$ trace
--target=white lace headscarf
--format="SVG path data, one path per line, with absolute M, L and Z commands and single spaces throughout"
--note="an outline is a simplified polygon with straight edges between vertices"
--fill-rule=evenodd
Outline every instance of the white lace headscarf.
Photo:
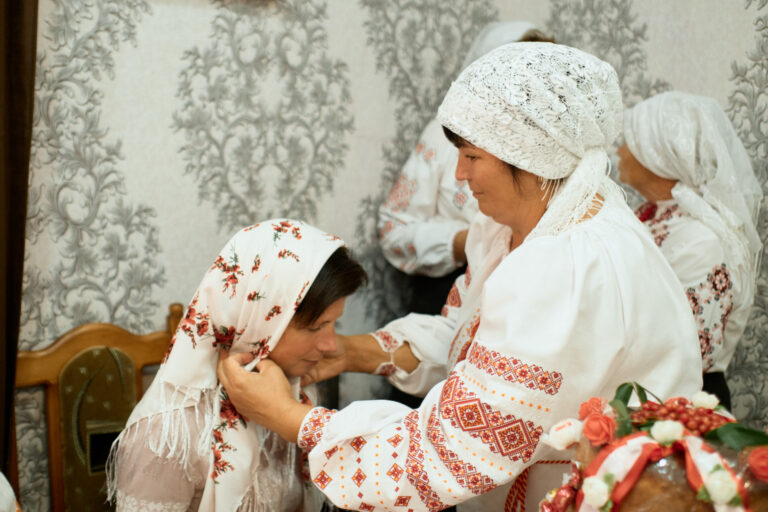
M 462 65 L 462 70 L 477 59 L 494 49 L 505 44 L 519 41 L 530 33 L 540 30 L 532 23 L 527 21 L 502 21 L 486 24 L 476 37 L 471 46 L 466 56 Z
M 546 180 L 566 178 L 551 198 L 546 212 L 527 238 L 560 232 L 582 219 L 593 205 L 598 194 L 604 200 L 621 196 L 621 190 L 609 179 L 610 163 L 607 151 L 620 131 L 623 107 L 617 75 L 610 65 L 591 55 L 570 47 L 548 43 L 509 43 L 490 52 L 467 67 L 453 83 L 438 111 L 438 122 L 469 142 L 506 162 Z
M 125 451 L 144 442 L 157 456 L 176 461 L 186 468 L 192 456 L 209 458 L 210 462 L 200 505 L 201 510 L 236 511 L 270 511 L 283 509 L 274 500 L 296 475 L 295 445 L 286 443 L 276 434 L 252 423 L 247 423 L 239 416 L 218 382 L 216 370 L 219 348 L 228 348 L 231 353 L 252 352 L 257 358 L 245 368 L 250 370 L 276 346 L 308 289 L 331 254 L 344 243 L 340 239 L 297 220 L 274 219 L 243 229 L 230 239 L 204 277 L 177 330 L 165 359 L 150 387 L 132 413 L 118 441 L 124 441 L 116 452 L 118 459 L 110 461 L 112 471 Z M 123 439 L 131 426 L 143 419 L 143 427 L 131 430 L 131 438 Z M 292 389 L 297 398 L 299 390 L 298 379 L 292 379 Z M 114 478 L 110 478 L 110 494 L 116 492 Z M 201 433 L 193 439 L 190 431 Z M 185 414 L 193 407 L 195 414 Z M 190 420 L 198 423 L 191 429 Z
M 680 208 L 712 229 L 721 241 L 728 260 L 726 264 L 730 270 L 742 273 L 748 286 L 747 295 L 753 294 L 757 265 L 762 245 L 756 226 L 763 194 L 762 189 L 754 174 L 748 154 L 730 122 L 715 99 L 676 91 L 659 94 L 642 102 L 625 112 L 625 139 L 629 150 L 643 166 L 658 176 L 679 181 L 670 192 Z

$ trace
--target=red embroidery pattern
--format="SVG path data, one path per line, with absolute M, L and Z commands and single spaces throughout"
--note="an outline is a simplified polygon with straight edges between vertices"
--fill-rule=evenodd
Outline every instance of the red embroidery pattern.
M 468 266 L 467 265 L 466 271 L 464 275 L 465 283 L 465 287 L 468 288 L 469 288 L 471 281 L 470 267 Z
M 375 507 L 364 502 L 361 502 L 361 503 L 358 508 L 362 511 L 369 512 L 375 511 Z
M 478 309 L 469 322 L 466 322 L 458 332 L 453 340 L 449 349 L 449 360 L 454 365 L 460 361 L 464 360 L 478 330 L 480 323 L 480 310 Z M 458 348 L 461 347 L 457 356 L 455 351 L 460 349 Z
M 733 309 L 733 299 L 732 284 L 729 272 L 725 263 L 715 266 L 697 286 L 688 288 L 686 292 L 690 305 L 698 326 L 698 334 L 704 370 L 709 369 L 714 363 L 713 358 L 716 348 L 722 346 L 728 319 Z
M 563 378 L 561 373 L 554 371 L 547 371 L 535 364 L 527 364 L 516 358 L 508 358 L 501 354 L 476 343 L 473 347 L 468 357 L 469 363 L 491 375 L 500 377 L 509 382 L 519 383 L 531 390 L 539 390 L 551 395 L 557 394 L 562 384 Z
M 648 217 L 644 222 L 649 228 L 654 239 L 655 244 L 660 247 L 669 235 L 669 227 L 666 221 L 674 217 L 681 217 L 685 214 L 679 210 L 677 203 L 659 210 L 656 205 L 650 204 L 653 208 L 643 205 L 636 210 L 636 214 L 639 218 Z
M 416 190 L 416 180 L 409 180 L 407 176 L 403 174 L 401 174 L 394 184 L 384 205 L 394 211 L 401 211 L 407 209 L 410 203 L 411 198 L 414 194 Z
M 446 448 L 446 440 L 442 432 L 436 412 L 436 407 L 433 408 L 428 421 L 427 432 L 427 436 L 429 440 L 435 448 L 441 461 L 449 470 L 459 484 L 468 489 L 473 493 L 480 495 L 493 489 L 497 486 L 490 477 L 479 472 L 472 464 L 462 461 L 456 453 Z
M 387 331 L 380 330 L 373 333 L 373 336 L 377 338 L 385 351 L 388 352 L 392 352 L 401 346 L 401 342 L 395 338 L 392 334 Z
M 396 448 L 403 439 L 403 437 L 398 434 L 395 434 L 395 435 L 387 439 L 387 442 L 391 444 L 392 446 Z
M 487 404 L 480 401 L 473 393 L 469 392 L 456 374 L 452 372 L 443 387 L 440 402 L 440 413 L 443 418 L 448 419 L 455 428 L 459 428 L 488 445 L 492 452 L 508 457 L 512 461 L 529 461 L 532 456 L 544 429 L 533 422 L 515 418 L 512 414 L 504 416 L 500 411 L 495 411 Z
M 407 506 L 411 498 L 410 496 L 398 496 L 397 500 L 395 502 L 395 506 L 399 506 L 403 507 Z
M 359 487 L 361 486 L 367 477 L 364 472 L 360 469 L 358 468 L 357 470 L 352 477 L 353 482 Z
M 446 303 L 441 312 L 442 316 L 447 317 L 449 307 L 460 308 L 462 303 L 459 291 L 456 283 L 454 283 L 446 299 Z
M 336 412 L 335 410 L 330 410 L 323 407 L 315 407 L 309 412 L 309 417 L 304 420 L 301 429 L 297 443 L 299 447 L 308 452 L 312 450 L 318 443 L 321 440 L 325 426 Z M 325 452 L 327 457 L 330 458 L 328 454 L 331 450 Z M 334 447 L 332 454 L 336 451 Z
M 404 472 L 403 468 L 396 463 L 394 463 L 387 472 L 386 474 L 396 482 L 398 482 Z
M 415 409 L 404 418 L 404 423 L 410 435 L 408 451 L 406 462 L 406 472 L 409 482 L 416 488 L 420 498 L 430 511 L 437 511 L 448 507 L 440 499 L 438 494 L 430 487 L 428 473 L 424 470 L 423 463 L 425 456 L 420 444 L 421 440 L 421 434 L 418 425 L 418 416 L 419 410 Z
M 393 363 L 388 362 L 380 364 L 374 372 L 373 374 L 387 377 L 392 375 L 396 373 L 398 367 Z
M 321 471 L 312 481 L 322 490 L 333 480 L 328 474 L 321 470 Z
M 357 436 L 351 440 L 350 444 L 355 451 L 359 453 L 364 446 L 368 442 L 361 436 Z

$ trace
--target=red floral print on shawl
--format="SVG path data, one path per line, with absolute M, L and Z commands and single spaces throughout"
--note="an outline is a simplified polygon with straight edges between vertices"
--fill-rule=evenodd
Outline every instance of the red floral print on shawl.
M 240 268 L 237 254 L 233 253 L 231 261 L 227 262 L 223 256 L 219 255 L 212 268 L 218 268 L 225 276 L 222 281 L 224 282 L 222 292 L 226 292 L 231 285 L 231 293 L 230 297 L 234 297 L 236 291 L 236 287 L 238 283 L 238 276 L 244 276 L 244 272 Z
M 261 260 L 259 255 L 256 255 L 252 266 L 251 273 L 256 273 L 259 269 L 261 264 Z
M 281 221 L 278 223 L 273 225 L 273 240 L 276 241 L 284 234 L 290 233 L 295 239 L 300 240 L 302 237 L 300 227 L 294 225 L 288 221 Z
M 300 260 L 299 256 L 287 249 L 282 249 L 278 254 L 278 258 L 283 259 L 290 258 L 292 258 L 297 262 L 301 261 Z
M 282 310 L 280 306 L 278 305 L 274 305 L 266 316 L 265 319 L 267 321 L 271 320 L 272 318 L 280 314 L 281 314 Z
M 294 311 L 296 311 L 299 307 L 303 298 L 303 296 L 306 290 L 310 283 L 309 281 L 306 281 L 302 287 L 297 298 L 294 303 Z
M 214 335 L 215 339 L 213 345 L 214 348 L 221 347 L 224 351 L 229 351 L 233 343 L 236 336 L 240 336 L 243 331 L 237 332 L 234 326 L 226 327 L 220 326 L 214 329 Z

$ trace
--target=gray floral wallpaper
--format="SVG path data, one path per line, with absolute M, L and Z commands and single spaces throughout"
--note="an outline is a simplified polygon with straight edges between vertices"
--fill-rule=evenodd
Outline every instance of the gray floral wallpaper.
M 114 322 L 141 333 L 162 328 L 169 302 L 187 302 L 218 248 L 237 227 L 274 215 L 302 217 L 344 237 L 371 273 L 371 285 L 341 322 L 347 332 L 366 331 L 403 312 L 411 291 L 409 282 L 379 255 L 375 229 L 376 211 L 427 120 L 432 116 L 474 36 L 487 21 L 529 19 L 563 42 L 591 51 L 614 64 L 620 76 L 627 106 L 663 89 L 677 88 L 715 97 L 727 110 L 751 155 L 764 187 L 768 176 L 768 135 L 766 131 L 768 85 L 768 0 L 645 2 L 626 0 L 205 0 L 40 0 L 36 91 L 20 349 L 43 349 L 72 326 L 91 321 Z M 764 258 L 753 317 L 729 372 L 737 416 L 758 426 L 768 424 L 768 264 Z M 49 510 L 43 400 L 39 389 L 18 392 L 16 409 L 23 510 Z M 759 232 L 768 239 L 768 222 L 763 214 Z

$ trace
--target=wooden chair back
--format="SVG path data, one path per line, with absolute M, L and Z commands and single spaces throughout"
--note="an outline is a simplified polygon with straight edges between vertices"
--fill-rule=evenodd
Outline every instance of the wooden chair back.
M 93 499 L 94 488 L 102 493 L 106 475 L 103 466 L 105 452 L 142 394 L 142 369 L 146 366 L 161 363 L 183 314 L 183 306 L 178 303 L 170 304 L 166 330 L 139 336 L 113 324 L 93 323 L 75 327 L 60 337 L 50 346 L 40 351 L 18 351 L 15 388 L 43 386 L 45 394 L 51 505 L 52 512 L 68 510 L 86 510 L 81 503 L 92 501 L 95 510 L 104 510 L 103 500 Z M 15 424 L 12 428 L 12 444 L 15 444 Z M 18 473 L 12 467 L 12 477 Z

